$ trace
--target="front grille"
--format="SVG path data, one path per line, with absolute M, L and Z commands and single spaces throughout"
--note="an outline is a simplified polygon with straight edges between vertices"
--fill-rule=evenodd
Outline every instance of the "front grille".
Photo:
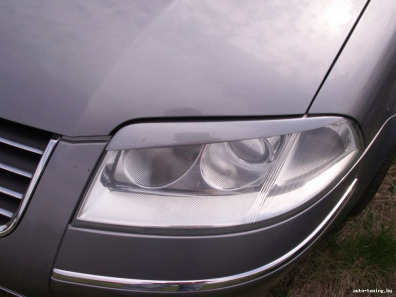
M 37 175 L 36 170 L 50 141 L 51 135 L 52 134 L 24 126 L 0 119 L 0 227 L 1 232 L 5 225 L 9 225 L 16 216 L 21 210 L 22 206 L 27 204 L 23 203 L 27 195 L 28 190 L 32 189 L 34 183 L 37 179 Z

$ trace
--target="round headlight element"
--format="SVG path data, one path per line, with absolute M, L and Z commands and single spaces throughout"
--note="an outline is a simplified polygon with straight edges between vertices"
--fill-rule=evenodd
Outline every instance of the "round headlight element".
M 273 148 L 268 140 L 264 138 L 245 140 L 225 143 L 218 143 L 207 145 L 203 153 L 201 160 L 200 168 L 202 176 L 206 183 L 215 189 L 228 190 L 235 190 L 253 186 L 259 181 L 267 175 L 271 167 L 271 162 L 274 157 L 274 152 Z
M 196 161 L 202 149 L 202 145 L 190 145 L 192 146 L 169 147 L 162 148 L 142 149 L 123 151 L 121 156 L 125 174 L 130 180 L 141 187 L 150 188 L 159 188 L 168 186 L 180 179 L 183 175 L 189 171 Z
M 255 139 L 230 142 L 228 144 L 231 149 L 236 156 L 240 158 L 242 162 L 253 164 L 261 164 L 266 162 L 273 157 L 273 151 L 269 147 L 270 145 L 266 139 Z

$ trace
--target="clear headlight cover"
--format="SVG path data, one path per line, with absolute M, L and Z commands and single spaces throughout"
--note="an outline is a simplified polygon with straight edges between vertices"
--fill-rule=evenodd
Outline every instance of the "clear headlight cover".
M 206 228 L 249 224 L 282 215 L 310 202 L 335 185 L 357 159 L 361 151 L 360 135 L 353 124 L 344 119 L 328 126 L 304 132 L 261 138 L 219 143 L 170 147 L 108 151 L 89 189 L 77 216 L 78 220 L 100 223 L 127 226 L 171 228 Z

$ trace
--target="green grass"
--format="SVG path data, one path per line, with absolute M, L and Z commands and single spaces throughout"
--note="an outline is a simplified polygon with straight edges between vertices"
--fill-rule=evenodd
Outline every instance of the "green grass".
M 312 259 L 308 261 L 305 268 L 310 271 L 310 275 L 298 278 L 301 281 L 313 281 L 325 284 L 331 282 L 334 288 L 342 289 L 346 288 L 345 284 L 353 284 L 357 288 L 375 288 L 388 286 L 392 281 L 391 277 L 396 268 L 396 240 L 394 236 L 394 226 L 383 227 L 380 231 L 372 230 L 366 230 L 358 232 L 347 237 L 340 235 L 334 235 L 321 242 L 313 253 Z
M 307 296 L 311 295 L 324 296 L 352 296 L 353 289 L 376 289 L 394 288 L 394 284 L 396 267 L 396 241 L 394 232 L 395 226 L 383 226 L 380 231 L 372 229 L 360 231 L 347 236 L 343 233 L 330 235 L 319 243 L 289 274 L 284 281 L 270 289 L 270 294 L 275 297 Z M 283 291 L 285 294 L 278 294 Z

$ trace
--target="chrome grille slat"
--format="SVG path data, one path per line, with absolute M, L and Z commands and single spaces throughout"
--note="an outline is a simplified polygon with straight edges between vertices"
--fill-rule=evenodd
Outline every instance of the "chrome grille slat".
M 23 194 L 6 188 L 1 186 L 0 187 L 0 193 L 3 193 L 4 194 L 18 199 L 22 199 L 23 195 Z
M 13 213 L 4 209 L 0 208 L 0 215 L 2 215 L 10 219 L 12 218 L 13 214 Z
M 0 119 L 0 237 L 8 234 L 15 227 L 28 203 L 28 201 L 41 174 L 45 164 L 56 142 L 57 141 L 51 140 L 51 134 L 32 128 Z
M 14 173 L 28 178 L 32 178 L 33 174 L 29 172 L 16 168 L 0 162 L 0 169 Z
M 5 139 L 7 138 L 0 137 L 0 142 L 17 148 L 34 153 L 41 155 L 43 154 L 43 151 L 39 149 L 16 142 L 11 140 Z

